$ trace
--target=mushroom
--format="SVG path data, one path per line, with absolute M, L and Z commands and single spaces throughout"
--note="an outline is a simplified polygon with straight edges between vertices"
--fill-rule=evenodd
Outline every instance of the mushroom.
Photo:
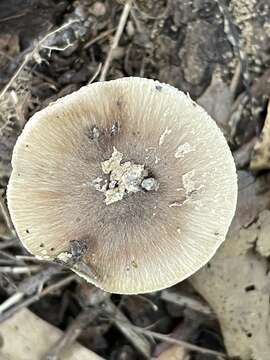
M 145 293 L 168 287 L 190 276 L 209 261 L 224 240 L 235 211 L 237 195 L 237 180 L 234 162 L 225 139 L 215 123 L 189 96 L 171 86 L 148 79 L 131 77 L 88 85 L 39 111 L 29 120 L 15 146 L 12 161 L 13 170 L 8 187 L 8 205 L 13 223 L 24 246 L 38 258 L 59 262 L 67 266 L 91 283 L 109 292 L 126 294 Z

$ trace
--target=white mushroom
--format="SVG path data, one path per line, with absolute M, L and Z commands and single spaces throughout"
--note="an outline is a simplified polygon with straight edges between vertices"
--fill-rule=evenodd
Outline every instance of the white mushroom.
M 234 162 L 225 139 L 215 123 L 204 110 L 183 93 L 168 85 L 144 78 L 125 78 L 117 80 L 91 84 L 61 99 L 35 114 L 27 123 L 14 149 L 12 163 L 13 169 L 8 188 L 8 205 L 15 228 L 24 246 L 37 257 L 44 257 L 64 263 L 88 281 L 110 292 L 121 293 L 144 293 L 168 287 L 188 277 L 204 265 L 214 254 L 225 238 L 235 211 L 237 192 L 237 182 Z

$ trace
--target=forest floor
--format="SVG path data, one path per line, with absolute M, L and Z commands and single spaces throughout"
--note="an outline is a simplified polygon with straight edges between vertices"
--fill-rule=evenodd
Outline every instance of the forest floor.
M 166 360 L 211 360 L 216 359 L 269 360 L 270 346 L 269 327 L 269 278 L 270 180 L 268 172 L 270 168 L 270 106 L 267 114 L 267 105 L 270 93 L 270 0 L 134 0 L 130 7 L 125 1 L 107 0 L 0 0 L 0 183 L 1 199 L 0 226 L 0 358 L 6 360 L 106 359 L 115 360 L 153 359 Z M 153 78 L 170 84 L 187 93 L 210 113 L 222 130 L 233 152 L 239 176 L 239 193 L 238 210 L 226 242 L 209 264 L 190 279 L 166 290 L 141 296 L 129 296 L 109 295 L 89 285 L 65 269 L 32 258 L 21 245 L 14 231 L 6 210 L 6 189 L 11 170 L 12 150 L 18 136 L 30 116 L 58 98 L 68 94 L 93 81 L 116 79 L 125 76 L 135 76 Z

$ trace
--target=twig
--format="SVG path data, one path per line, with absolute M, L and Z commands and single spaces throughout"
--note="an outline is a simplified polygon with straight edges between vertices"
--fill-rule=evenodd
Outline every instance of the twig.
M 25 66 L 33 55 L 33 51 L 29 53 L 25 56 L 25 57 L 22 63 L 12 77 L 9 81 L 5 86 L 1 92 L 0 95 L 0 99 L 4 96 L 12 84 L 16 79 L 21 71 L 23 70 Z
M 113 53 L 114 51 L 117 47 L 124 29 L 132 6 L 132 0 L 127 0 L 127 1 L 123 9 L 117 29 L 112 43 L 108 53 L 102 70 L 101 75 L 99 79 L 101 81 L 105 81 L 106 77 L 108 71 L 113 57 Z
M 37 257 L 26 255 L 15 255 L 15 259 L 18 261 L 28 262 L 26 261 L 32 262 L 36 262 L 44 265 L 46 262 L 47 261 L 40 259 L 35 258 Z M 49 261 L 48 264 L 50 264 Z
M 3 193 L 1 191 L 0 193 L 0 210 L 1 210 L 5 221 L 8 228 L 10 232 L 13 236 L 16 236 L 16 232 L 15 231 L 11 220 L 10 217 L 8 210 L 3 197 Z
M 150 299 L 147 297 L 143 295 L 133 295 L 139 298 L 143 301 L 150 305 L 153 311 L 158 311 L 159 307 Z
M 16 265 L 14 266 L 18 265 L 16 261 L 16 260 L 0 259 L 0 266 L 7 266 Z
M 0 18 L 0 23 L 5 22 L 19 18 L 25 16 L 28 12 L 29 14 L 29 11 L 25 11 L 19 14 L 17 14 L 3 18 Z
M 112 318 L 115 325 L 126 337 L 141 354 L 147 358 L 149 358 L 151 353 L 151 345 L 147 338 L 142 334 L 138 334 L 132 326 L 128 319 L 121 311 L 121 310 L 114 305 L 111 300 L 109 300 L 103 304 L 103 309 L 106 311 L 110 318 Z
M 0 305 L 0 315 L 13 306 L 20 302 L 24 295 L 23 293 L 18 293 L 16 292 L 1 304 Z
M 69 276 L 50 286 L 49 286 L 40 292 L 30 297 L 9 310 L 0 315 L 0 323 L 1 323 L 6 320 L 12 316 L 21 309 L 29 306 L 35 302 L 41 299 L 41 298 L 58 289 L 65 286 L 71 282 L 76 279 L 76 275 L 71 275 Z
M 85 44 L 83 48 L 86 49 L 90 47 L 97 42 L 107 37 L 111 34 L 116 30 L 116 27 L 113 28 L 108 30 L 107 30 L 103 32 L 97 36 L 93 39 L 92 39 Z
M 12 262 L 16 262 L 16 263 L 21 265 L 25 265 L 25 263 L 21 260 L 16 260 L 15 256 L 10 254 L 7 252 L 1 249 L 0 250 L 0 256 L 5 258 Z
M 161 294 L 161 299 L 167 302 L 169 302 L 180 306 L 187 307 L 193 310 L 194 311 L 213 316 L 214 315 L 212 309 L 206 304 L 199 300 L 194 297 L 188 296 L 186 295 L 170 289 L 168 290 L 163 290 Z
M 88 83 L 89 84 L 90 84 L 95 81 L 95 80 L 99 74 L 101 70 L 102 66 L 102 65 L 100 62 L 96 71 Z
M 18 303 L 25 295 L 30 295 L 34 294 L 35 291 L 47 281 L 51 278 L 52 275 L 59 273 L 59 268 L 54 266 L 50 266 L 42 270 L 38 273 L 22 281 L 17 288 L 16 294 L 14 294 L 3 302 L 0 306 L 0 314 L 1 314 L 15 304 L 15 299 L 16 299 Z M 25 263 L 21 260 L 17 260 L 20 262 L 21 261 L 23 265 Z
M 238 86 L 241 79 L 241 75 L 242 69 L 241 62 L 239 61 L 236 67 L 235 72 L 231 81 L 230 86 L 230 91 L 232 100 L 236 99 L 235 98 Z
M 216 351 L 198 346 L 187 342 L 172 338 L 170 336 L 158 333 L 150 330 L 144 329 L 128 323 L 126 326 L 132 327 L 134 330 L 151 338 L 155 338 L 155 339 L 170 343 L 179 345 L 191 351 L 199 352 L 199 353 L 212 355 L 225 359 L 227 358 L 226 354 Z
M 26 54 L 24 60 L 15 73 L 3 89 L 0 94 L 0 99 L 4 96 L 13 83 L 17 78 L 20 73 L 24 68 L 29 61 L 37 55 L 40 49 L 47 39 L 58 32 L 69 26 L 73 23 L 79 21 L 77 20 L 73 20 L 63 25 L 49 33 L 44 36 L 28 54 Z
M 52 276 L 60 273 L 61 269 L 59 266 L 50 266 L 43 269 L 43 270 L 29 278 L 27 278 L 20 283 L 18 287 L 18 291 L 22 292 L 26 295 L 32 295 L 40 285 L 41 283 L 43 287 L 43 284 L 46 282 L 51 279 Z
M 94 320 L 98 314 L 96 310 L 91 312 L 88 308 L 80 313 L 60 339 L 59 339 L 49 352 L 44 356 L 43 360 L 59 360 L 63 352 L 68 350 L 77 339 L 88 324 Z
M 13 58 L 4 52 L 5 51 L 0 50 L 0 55 L 7 59 L 7 60 L 12 61 L 13 61 Z
M 0 246 L 0 250 L 3 250 L 10 247 L 17 246 L 18 246 L 18 239 L 16 238 L 3 239 L 2 235 L 1 237 Z
M 40 265 L 33 265 L 31 266 L 0 266 L 0 273 L 4 273 L 19 274 L 25 274 L 38 271 L 40 270 Z

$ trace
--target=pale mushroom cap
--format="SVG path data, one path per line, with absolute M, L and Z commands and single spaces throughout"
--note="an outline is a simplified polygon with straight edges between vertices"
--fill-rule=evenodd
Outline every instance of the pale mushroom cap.
M 8 205 L 15 228 L 25 247 L 35 256 L 46 259 L 57 259 L 69 263 L 72 251 L 71 244 L 83 247 L 83 267 L 70 266 L 88 281 L 110 292 L 119 293 L 144 293 L 168 287 L 188 277 L 204 265 L 214 254 L 225 238 L 235 211 L 237 196 L 237 180 L 234 162 L 226 141 L 216 124 L 203 109 L 182 92 L 168 85 L 144 78 L 124 78 L 117 80 L 91 84 L 59 100 L 33 116 L 28 122 L 14 149 L 12 163 L 13 169 L 8 188 Z M 106 205 L 104 194 L 91 185 L 94 180 L 103 176 L 101 163 L 110 158 L 115 148 L 123 155 L 123 160 L 145 165 L 158 182 L 157 190 L 127 194 L 122 200 Z

